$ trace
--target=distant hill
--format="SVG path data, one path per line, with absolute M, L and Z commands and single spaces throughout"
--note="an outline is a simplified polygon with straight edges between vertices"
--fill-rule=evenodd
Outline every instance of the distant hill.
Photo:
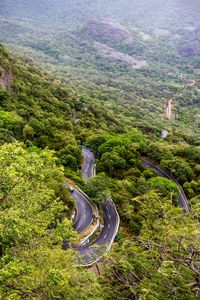
M 107 40 L 109 39 L 113 41 L 122 41 L 131 39 L 131 33 L 126 30 L 122 25 L 111 20 L 103 20 L 105 21 L 100 20 L 96 20 L 92 19 L 93 20 L 88 20 L 84 27 L 82 28 L 82 32 L 86 33 L 90 36 L 97 40 Z
M 144 1 L 128 0 L 105 1 L 97 0 L 92 1 L 86 0 L 50 0 L 44 1 L 34 0 L 1 0 L 0 5 L 0 40 L 19 54 L 23 54 L 34 59 L 38 63 L 60 78 L 69 85 L 74 85 L 79 92 L 85 91 L 91 95 L 97 90 L 101 94 L 103 99 L 110 99 L 131 107 L 134 112 L 142 117 L 156 115 L 159 121 L 163 113 L 163 108 L 167 100 L 173 98 L 176 112 L 176 120 L 188 123 L 198 128 L 199 124 L 199 90 L 196 85 L 192 87 L 185 86 L 185 82 L 198 82 L 199 66 L 199 44 L 198 35 L 200 8 L 199 0 L 192 1 L 172 0 L 148 0 Z M 193 117 L 185 117 L 189 105 L 195 105 L 196 110 L 191 111 Z
M 199 50 L 200 0 L 36 0 L 0 0 L 0 77 L 0 259 L 1 279 L 0 299 L 17 300 L 56 300 L 164 299 L 195 300 L 200 293 L 199 274 L 200 251 L 199 244 L 200 157 L 200 54 Z M 65 178 L 72 184 L 76 184 L 94 201 L 100 203 L 111 198 L 116 205 L 121 221 L 118 235 L 109 256 L 104 255 L 104 245 L 92 253 L 102 257 L 98 267 L 89 269 L 74 266 L 73 249 L 63 249 L 63 242 L 67 247 L 76 243 L 71 218 L 76 216 L 76 207 L 64 182 Z M 86 183 L 81 179 L 81 169 L 83 162 L 80 145 L 88 146 L 95 155 L 96 176 Z M 185 192 L 192 213 L 184 213 L 178 206 L 180 189 Z M 79 239 L 81 250 L 97 237 L 101 228 L 97 228 L 90 240 L 86 238 L 87 230 Z M 105 217 L 103 205 L 99 204 L 100 224 L 104 215 L 104 223 L 112 228 L 112 215 Z M 172 118 L 166 118 L 166 103 L 171 103 Z M 174 176 L 173 182 L 169 179 L 160 177 L 167 170 Z

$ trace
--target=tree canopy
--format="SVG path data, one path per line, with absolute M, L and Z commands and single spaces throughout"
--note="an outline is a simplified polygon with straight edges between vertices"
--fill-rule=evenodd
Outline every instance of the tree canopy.
M 76 236 L 76 232 L 72 229 L 72 225 L 71 221 L 67 219 L 66 213 L 67 209 L 67 202 L 64 204 L 60 196 L 62 182 L 64 177 L 63 168 L 57 165 L 57 160 L 50 150 L 44 150 L 39 152 L 29 151 L 20 143 L 15 143 L 11 144 L 6 144 L 0 147 L 0 270 L 0 280 L 1 284 L 0 291 L 0 298 L 3 299 L 72 299 L 102 299 L 100 295 L 98 284 L 93 275 L 85 270 L 78 270 L 75 266 L 74 253 L 70 250 L 64 251 L 62 248 L 63 241 L 72 241 Z

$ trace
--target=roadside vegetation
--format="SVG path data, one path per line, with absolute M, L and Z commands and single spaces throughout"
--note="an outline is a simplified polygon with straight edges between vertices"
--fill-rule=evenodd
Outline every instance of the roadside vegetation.
M 194 137 L 174 132 L 165 140 L 161 140 L 157 134 L 158 130 L 133 128 L 134 121 L 126 118 L 126 107 L 109 104 L 109 114 L 100 99 L 90 97 L 86 94 L 78 95 L 71 89 L 63 87 L 61 83 L 36 67 L 31 63 L 26 64 L 14 58 L 5 48 L 1 47 L 1 67 L 12 73 L 12 81 L 7 89 L 1 88 L 1 129 L 1 186 L 0 190 L 1 204 L 1 286 L 0 293 L 2 299 L 27 299 L 35 297 L 37 299 L 75 299 L 81 290 L 82 299 L 109 299 L 114 297 L 118 299 L 137 299 L 138 297 L 170 299 L 176 293 L 178 299 L 195 299 L 195 290 L 198 286 L 198 265 L 199 249 L 197 224 L 199 212 L 199 182 L 200 170 L 199 166 L 200 150 Z M 100 203 L 110 195 L 117 206 L 121 219 L 121 228 L 113 251 L 108 259 L 101 263 L 102 275 L 98 280 L 89 271 L 73 267 L 73 254 L 70 250 L 62 251 L 62 242 L 73 240 L 76 235 L 67 219 L 73 207 L 73 203 L 68 192 L 61 186 L 65 175 L 74 179 L 96 203 Z M 183 214 L 177 204 L 178 190 L 176 185 L 169 180 L 160 177 L 152 170 L 145 168 L 140 159 L 141 156 L 147 156 L 171 172 L 183 186 L 189 198 L 192 210 L 190 214 Z M 79 144 L 84 144 L 93 150 L 97 159 L 97 176 L 85 186 L 80 175 L 81 153 Z M 188 247 L 194 249 L 195 253 L 188 252 Z M 98 294 L 104 290 L 103 298 Z M 112 285 L 116 286 L 114 295 Z
M 64 38 L 61 31 L 58 41 L 28 41 L 23 51 L 27 46 L 34 49 L 32 53 L 35 58 L 39 55 L 45 66 L 50 68 L 51 72 L 44 71 L 30 59 L 17 57 L 0 45 L 0 251 L 0 299 L 11 300 L 30 299 L 103 300 L 120 299 L 141 300 L 168 299 L 179 300 L 198 299 L 200 289 L 199 272 L 200 248 L 199 240 L 200 188 L 200 137 L 198 132 L 199 124 L 199 90 L 198 85 L 183 87 L 183 80 L 190 81 L 195 77 L 198 66 L 197 56 L 193 57 L 194 69 L 179 55 L 171 42 L 168 47 L 162 37 L 147 44 L 139 38 L 140 32 L 132 32 L 135 39 L 134 44 L 127 44 L 110 42 L 109 47 L 148 61 L 151 67 L 146 69 L 133 70 L 126 66 L 115 63 L 109 64 L 89 46 L 91 37 L 76 29 L 75 36 Z M 77 236 L 69 219 L 74 207 L 73 201 L 63 182 L 66 177 L 74 181 L 99 205 L 110 195 L 117 206 L 121 221 L 120 229 L 112 250 L 100 264 L 100 276 L 96 276 L 96 268 L 86 269 L 75 266 L 73 250 L 69 249 L 65 251 L 61 248 L 64 241 L 73 242 Z M 145 168 L 140 157 L 146 157 L 169 171 L 183 187 L 190 203 L 191 212 L 185 215 L 178 205 L 179 190 L 176 184 L 170 180 L 161 177 L 153 170 Z M 80 145 L 90 146 L 96 157 L 98 175 L 85 185 L 81 177 L 81 167 L 82 159 Z M 171 120 L 163 119 L 163 108 L 166 100 L 174 97 L 176 117 Z M 66 65 L 61 58 L 64 54 L 73 56 L 77 60 Z M 164 127 L 170 132 L 166 139 L 161 139 L 161 131 Z M 22 43 L 19 37 L 10 44 L 15 45 Z M 57 47 L 61 40 L 65 40 L 65 47 Z M 94 81 L 88 80 L 91 69 Z M 186 79 L 182 80 L 178 75 L 180 71 Z M 54 62 L 59 63 L 60 69 L 55 68 Z M 188 108 L 195 104 L 195 109 Z M 78 59 L 81 54 L 84 60 Z M 83 48 L 83 38 L 86 44 Z M 4 35 L 3 39 L 9 42 Z

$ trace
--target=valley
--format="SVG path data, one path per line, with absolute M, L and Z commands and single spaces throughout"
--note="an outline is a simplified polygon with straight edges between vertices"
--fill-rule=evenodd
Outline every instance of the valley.
M 0 300 L 49 300 L 53 299 L 74 300 L 198 300 L 200 291 L 200 271 L 199 266 L 200 254 L 199 231 L 200 197 L 200 92 L 199 1 L 175 0 L 148 0 L 144 1 L 128 0 L 105 1 L 73 0 L 1 0 L 0 5 L 0 283 Z
M 71 20 L 66 19 L 67 11 L 72 6 L 66 7 L 64 3 L 63 20 L 62 24 L 56 19 L 53 27 L 42 17 L 45 9 L 41 5 L 41 14 L 36 19 L 34 13 L 37 2 L 33 8 L 34 22 L 32 22 L 33 17 L 25 11 L 20 12 L 23 18 L 11 16 L 6 19 L 6 11 L 0 24 L 1 40 L 18 53 L 23 53 L 54 73 L 64 82 L 69 85 L 76 86 L 80 92 L 87 90 L 90 94 L 100 90 L 103 98 L 123 103 L 129 106 L 132 111 L 136 110 L 140 115 L 144 115 L 152 119 L 159 118 L 166 100 L 173 97 L 176 113 L 178 115 L 177 122 L 181 119 L 181 124 L 185 123 L 188 130 L 196 130 L 197 135 L 199 120 L 197 117 L 194 127 L 187 119 L 187 109 L 184 103 L 185 99 L 198 107 L 199 91 L 194 87 L 188 87 L 185 91 L 180 87 L 186 82 L 194 80 L 198 81 L 198 63 L 195 58 L 196 52 L 187 57 L 182 53 L 189 36 L 191 40 L 198 34 L 198 22 L 195 17 L 199 9 L 194 10 L 186 19 L 186 25 L 182 26 L 182 20 L 177 20 L 177 24 L 170 23 L 168 19 L 156 23 L 144 18 L 148 16 L 144 14 L 143 26 L 137 15 L 132 18 L 132 24 L 128 18 L 126 24 L 123 18 L 127 13 L 128 1 L 125 5 L 126 14 L 113 14 L 113 19 L 107 14 L 101 16 L 97 15 L 93 6 L 86 10 L 88 14 L 84 15 L 84 20 L 81 14 L 83 7 L 77 0 L 73 5 L 79 7 L 80 17 L 74 19 L 74 13 L 70 11 Z M 164 5 L 166 12 L 173 16 L 176 10 L 172 7 L 178 5 L 170 2 Z M 47 10 L 54 19 L 51 4 Z M 138 13 L 142 7 L 138 4 L 134 14 Z M 115 9 L 108 5 L 107 11 Z M 16 9 L 23 7 L 16 3 Z M 9 1 L 4 7 L 9 8 Z M 184 9 L 189 9 L 186 2 Z M 59 12 L 60 3 L 56 8 Z M 148 0 L 150 8 L 152 1 Z M 98 2 L 97 6 L 104 6 Z M 196 119 L 196 113 L 192 117 Z M 148 4 L 145 9 L 148 10 Z M 173 56 L 173 62 L 170 61 Z M 88 81 L 91 76 L 92 80 Z

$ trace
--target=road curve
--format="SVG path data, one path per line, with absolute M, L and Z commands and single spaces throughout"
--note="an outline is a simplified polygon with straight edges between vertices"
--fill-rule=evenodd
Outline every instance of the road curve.
M 169 179 L 175 182 L 177 185 L 180 191 L 179 197 L 178 198 L 179 206 L 183 208 L 184 212 L 188 213 L 190 211 L 189 202 L 182 187 L 178 182 L 173 176 L 172 174 L 167 171 L 162 169 L 157 165 L 150 161 L 149 159 L 145 158 L 142 157 L 141 159 L 143 163 L 147 168 L 151 168 L 155 170 L 159 176 Z
M 83 245 L 79 245 L 73 250 L 79 252 L 77 266 L 90 266 L 98 262 L 104 256 L 106 252 L 110 250 L 113 242 L 118 231 L 120 219 L 114 203 L 111 198 L 110 198 L 100 205 L 100 209 L 102 210 L 104 223 L 102 227 L 99 235 L 95 241 L 91 243 L 87 244 L 87 242 Z M 93 211 L 92 206 L 88 198 L 81 193 L 75 189 L 72 194 L 76 201 L 77 213 L 77 217 L 76 221 L 73 226 L 77 231 L 79 233 L 83 232 L 89 227 L 93 220 Z M 159 176 L 169 179 L 173 181 L 178 185 L 180 192 L 178 200 L 180 205 L 186 213 L 190 211 L 188 200 L 182 188 L 175 178 L 167 171 L 162 169 L 147 158 L 141 158 L 143 163 L 147 168 L 151 168 L 155 170 Z M 93 175 L 94 167 L 94 163 L 95 159 L 93 154 L 90 150 L 83 146 L 82 151 L 84 158 L 84 162 L 82 170 L 82 175 L 86 183 Z
M 88 199 L 85 196 L 75 189 L 74 190 L 72 193 L 72 195 L 76 202 L 76 220 L 74 224 L 73 223 L 73 227 L 79 234 L 87 230 L 88 227 L 92 224 L 93 220 L 93 209 L 92 205 Z
M 93 205 L 86 195 L 77 187 L 78 188 L 74 188 L 72 185 L 65 181 L 64 183 L 70 188 L 72 197 L 75 199 L 76 210 L 75 219 L 73 226 L 74 229 L 80 234 L 87 230 L 89 226 L 93 223 L 94 217 Z
M 113 242 L 118 231 L 120 219 L 115 206 L 111 198 L 110 197 L 107 201 L 102 204 L 100 208 L 102 209 L 104 222 L 101 232 L 97 239 L 94 242 L 87 246 L 81 249 L 76 249 L 79 251 L 80 255 L 79 261 L 79 265 L 85 266 L 89 266 L 92 265 L 102 259 L 106 252 L 110 250 Z
M 82 169 L 82 176 L 85 182 L 86 182 L 93 176 L 94 168 L 95 157 L 93 153 L 87 148 L 84 146 L 82 146 L 82 154 L 84 158 L 84 163 Z
M 101 204 L 100 208 L 103 214 L 104 223 L 101 229 L 101 231 L 97 239 L 93 242 L 89 244 L 86 243 L 78 245 L 75 249 L 80 254 L 78 257 L 78 266 L 90 266 L 99 261 L 105 253 L 111 249 L 111 246 L 118 231 L 120 219 L 118 213 L 114 204 L 111 198 L 108 198 L 105 202 Z M 87 229 L 93 221 L 93 212 L 92 205 L 89 200 L 89 198 L 76 189 L 73 190 L 72 195 L 76 201 L 77 216 L 73 228 L 76 229 L 78 233 L 81 233 Z M 94 165 L 95 159 L 94 155 L 90 150 L 83 146 L 82 147 L 82 153 L 84 158 L 84 162 L 82 170 L 82 175 L 85 182 L 87 182 L 94 174 Z

